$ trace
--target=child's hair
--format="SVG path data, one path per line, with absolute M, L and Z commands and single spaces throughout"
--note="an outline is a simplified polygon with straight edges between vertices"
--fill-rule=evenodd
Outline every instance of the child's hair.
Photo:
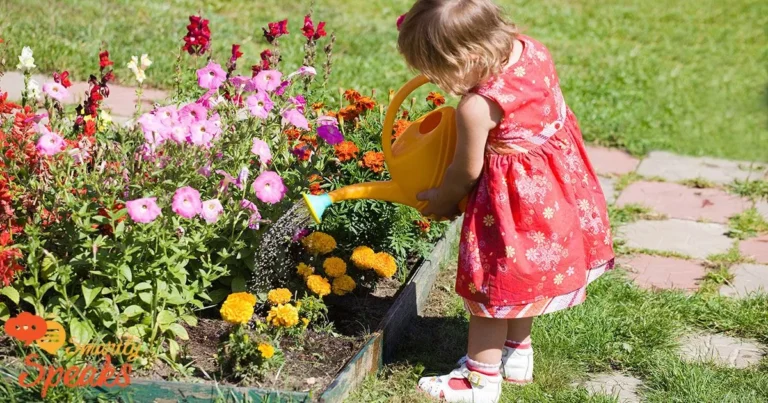
M 456 95 L 463 95 L 480 82 L 501 71 L 508 61 L 517 33 L 516 27 L 503 19 L 501 9 L 491 0 L 418 0 L 406 15 L 400 28 L 398 47 L 408 64 L 413 68 L 421 72 L 441 88 Z

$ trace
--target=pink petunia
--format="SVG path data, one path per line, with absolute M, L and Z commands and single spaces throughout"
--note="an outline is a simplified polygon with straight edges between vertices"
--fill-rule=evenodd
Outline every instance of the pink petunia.
M 162 129 L 163 125 L 160 118 L 152 112 L 142 114 L 137 121 L 145 135 L 146 136 L 150 135 L 150 133 L 158 132 Z
M 249 171 L 247 167 L 242 167 L 237 176 L 235 183 L 238 188 L 242 190 L 244 188 L 249 176 Z
M 127 211 L 132 220 L 139 223 L 148 223 L 153 221 L 161 214 L 161 210 L 156 202 L 156 197 L 148 197 L 125 202 Z
M 249 96 L 246 100 L 246 104 L 250 111 L 253 116 L 258 118 L 265 119 L 268 117 L 270 111 L 273 109 L 274 105 L 270 98 L 266 92 L 261 90 L 254 95 Z
M 179 215 L 185 218 L 191 219 L 200 213 L 202 209 L 202 203 L 200 197 L 200 193 L 192 187 L 187 186 L 177 189 L 172 200 L 172 210 Z
M 211 164 L 209 163 L 198 169 L 198 173 L 203 176 L 208 177 L 210 176 L 212 171 Z
M 180 123 L 177 123 L 172 126 L 168 132 L 168 137 L 177 143 L 181 144 L 186 143 L 190 135 L 190 130 L 188 125 Z
M 256 89 L 265 91 L 269 92 L 273 91 L 279 87 L 281 83 L 282 73 L 278 71 L 274 70 L 263 70 L 256 75 L 253 79 L 254 84 Z
M 264 141 L 254 137 L 251 152 L 254 154 L 259 156 L 259 159 L 262 164 L 267 164 L 272 160 L 272 155 L 268 144 Z
M 209 121 L 202 121 L 191 124 L 189 128 L 190 132 L 189 139 L 192 144 L 206 148 L 209 148 L 216 135 L 217 128 Z
M 282 123 L 283 125 L 290 124 L 297 128 L 305 130 L 309 130 L 308 122 L 306 118 L 302 113 L 295 109 L 286 109 L 282 114 L 283 119 Z
M 271 171 L 267 171 L 262 173 L 257 177 L 252 186 L 257 198 L 264 203 L 273 204 L 277 203 L 282 200 L 287 190 L 281 178 L 277 173 Z
M 190 103 L 182 107 L 179 111 L 179 119 L 183 120 L 187 119 L 195 122 L 200 121 L 206 120 L 208 116 L 207 114 L 208 112 L 206 108 L 202 105 L 195 103 Z
M 36 147 L 37 150 L 40 154 L 48 156 L 52 156 L 64 150 L 66 146 L 66 144 L 63 138 L 55 132 L 50 131 L 47 133 L 42 135 L 38 140 Z
M 249 229 L 258 230 L 260 226 L 261 220 L 261 215 L 256 205 L 253 202 L 243 199 L 240 204 L 241 208 L 249 210 L 252 212 L 248 223 Z
M 231 77 L 229 80 L 238 92 L 251 92 L 257 90 L 255 83 L 251 77 L 239 75 L 240 76 Z
M 302 95 L 296 95 L 298 96 L 288 98 L 288 101 L 295 106 L 297 110 L 303 114 L 305 112 L 306 100 Z
M 205 221 L 210 224 L 215 223 L 223 212 L 223 207 L 218 199 L 211 199 L 213 200 L 208 200 L 202 203 L 202 210 L 200 214 Z
M 173 105 L 163 106 L 159 108 L 155 111 L 155 115 L 159 121 L 163 126 L 170 127 L 177 123 L 179 118 L 179 112 L 177 107 Z
M 54 82 L 50 82 L 45 84 L 44 84 L 42 88 L 44 93 L 51 98 L 56 100 L 60 102 L 64 101 L 65 99 L 69 97 L 69 93 L 67 89 L 62 85 L 58 83 Z
M 212 90 L 218 89 L 226 79 L 226 73 L 219 64 L 211 61 L 204 68 L 197 70 L 198 84 L 201 88 Z
M 315 68 L 310 66 L 303 66 L 294 72 L 289 74 L 287 77 L 288 81 L 289 80 L 298 75 L 299 76 L 306 76 L 308 77 L 315 76 L 317 73 Z

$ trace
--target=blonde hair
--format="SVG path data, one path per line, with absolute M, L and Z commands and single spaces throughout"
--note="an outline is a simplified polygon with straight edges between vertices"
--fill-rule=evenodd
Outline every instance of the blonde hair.
M 507 63 L 518 33 L 517 28 L 503 18 L 501 9 L 491 0 L 418 0 L 409 11 L 401 25 L 398 40 L 398 48 L 409 66 L 421 72 L 441 88 L 455 95 L 464 95 L 479 83 L 500 72 Z

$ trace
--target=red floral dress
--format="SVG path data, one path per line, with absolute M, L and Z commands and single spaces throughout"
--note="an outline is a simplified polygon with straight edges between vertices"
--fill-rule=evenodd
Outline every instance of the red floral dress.
M 465 300 L 466 307 L 473 315 L 506 319 L 535 316 L 569 307 L 584 302 L 586 285 L 613 266 L 614 255 L 605 199 L 584 147 L 582 136 L 575 117 L 565 103 L 551 56 L 542 44 L 526 36 L 519 36 L 524 48 L 518 61 L 472 91 L 497 103 L 505 115 L 498 126 L 489 133 L 483 173 L 469 198 L 462 228 L 456 290 Z

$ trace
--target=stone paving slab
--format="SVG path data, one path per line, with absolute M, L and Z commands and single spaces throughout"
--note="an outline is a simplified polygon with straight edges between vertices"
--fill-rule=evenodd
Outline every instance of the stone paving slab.
M 739 247 L 742 255 L 749 258 L 754 259 L 757 263 L 768 264 L 768 235 L 764 235 L 756 238 L 747 239 L 740 242 Z
M 640 181 L 631 184 L 623 190 L 617 201 L 617 206 L 623 206 L 629 204 L 639 204 L 649 207 L 658 213 L 664 214 L 671 218 L 694 220 L 701 220 L 720 223 L 727 223 L 729 217 L 742 212 L 752 206 L 752 202 L 747 199 L 732 195 L 722 190 L 709 188 L 705 189 L 697 189 L 674 183 L 666 182 L 653 182 Z
M 137 100 L 135 88 L 123 86 L 115 84 L 109 84 L 110 96 L 103 102 L 106 109 L 110 110 L 113 115 L 123 117 L 129 117 L 134 114 Z M 20 100 L 23 89 L 23 74 L 16 72 L 9 72 L 0 78 L 0 91 L 9 93 L 9 99 L 14 100 Z M 83 82 L 73 82 L 69 89 L 70 95 L 63 103 L 66 104 L 78 104 L 82 102 L 85 97 L 89 87 L 87 83 Z M 164 91 L 152 89 L 144 89 L 142 96 L 142 110 L 145 111 L 151 110 L 153 103 L 165 99 L 168 94 Z M 40 75 L 33 75 L 33 78 L 42 86 L 44 83 L 53 81 L 52 77 Z
M 636 173 L 648 177 L 660 177 L 668 181 L 677 182 L 684 180 L 702 178 L 718 184 L 726 184 L 735 180 L 758 179 L 766 175 L 766 165 L 755 164 L 754 169 L 758 170 L 750 174 L 749 170 L 751 163 L 710 158 L 701 158 L 684 156 L 662 151 L 653 151 L 640 164 Z
M 718 334 L 699 334 L 684 337 L 681 341 L 680 355 L 685 359 L 692 361 L 703 362 L 713 361 L 719 364 L 733 368 L 743 369 L 758 363 L 765 354 L 765 347 L 755 341 L 746 339 L 740 339 Z
M 615 188 L 616 180 L 612 178 L 607 178 L 602 176 L 598 176 L 599 182 L 605 196 L 607 203 L 611 204 L 616 201 L 616 192 Z
M 619 258 L 618 263 L 627 269 L 630 277 L 639 286 L 646 289 L 681 289 L 691 291 L 697 290 L 700 282 L 706 274 L 706 268 L 699 262 L 667 257 L 639 254 L 631 256 Z
M 622 403 L 639 403 L 640 400 L 637 394 L 637 389 L 642 385 L 642 381 L 636 378 L 617 372 L 610 373 L 598 374 L 584 384 L 584 386 L 592 395 L 597 394 L 602 394 L 612 396 Z
M 635 171 L 640 163 L 640 160 L 623 151 L 599 146 L 586 146 L 587 153 L 595 171 L 599 174 L 608 176 L 613 175 L 624 175 Z
M 730 284 L 723 286 L 720 290 L 720 295 L 732 297 L 746 297 L 754 293 L 764 293 L 768 292 L 768 265 L 750 264 L 740 264 L 730 268 L 730 272 L 734 277 Z
M 619 237 L 626 240 L 627 247 L 640 248 L 659 251 L 675 252 L 695 258 L 703 259 L 712 254 L 725 253 L 731 248 L 733 241 L 725 235 L 727 227 L 721 224 L 713 223 L 704 223 L 675 219 L 654 221 L 650 220 L 641 220 L 619 228 Z

